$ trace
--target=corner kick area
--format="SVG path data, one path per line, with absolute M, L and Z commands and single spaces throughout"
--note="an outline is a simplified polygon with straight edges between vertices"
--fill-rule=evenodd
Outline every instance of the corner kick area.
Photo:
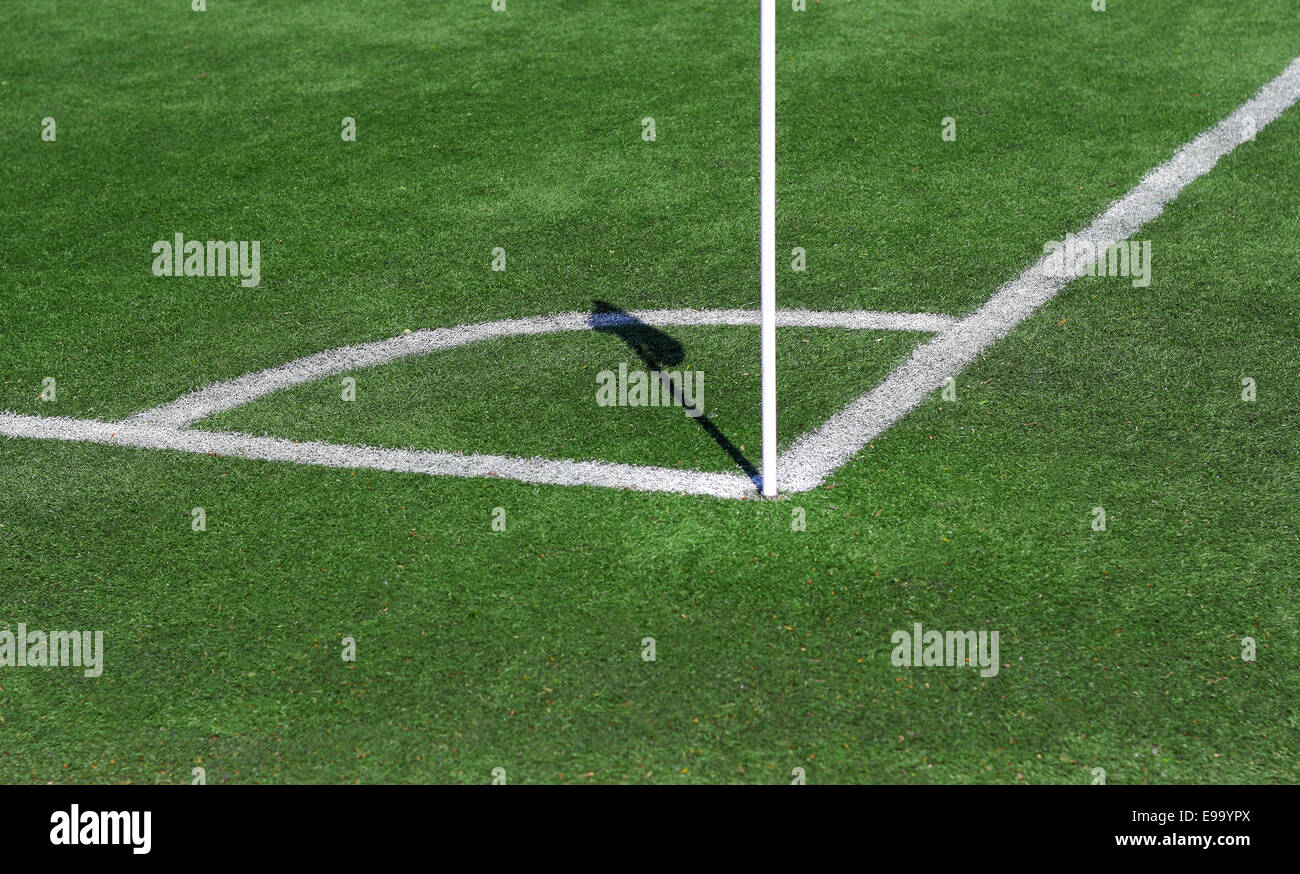
M 325 466 L 466 477 L 492 476 L 551 485 L 584 485 L 743 498 L 762 490 L 761 478 L 602 462 L 417 451 L 290 441 L 267 437 L 188 429 L 197 421 L 284 388 L 413 355 L 424 355 L 494 337 L 547 334 L 600 327 L 597 317 L 577 312 L 560 315 L 426 330 L 377 342 L 331 350 L 207 387 L 118 423 L 0 413 L 0 434 L 13 437 L 85 442 Z M 962 318 L 930 313 L 779 311 L 776 326 L 913 331 L 933 333 L 875 389 L 854 401 L 819 428 L 800 437 L 780 458 L 782 492 L 803 492 L 820 486 L 835 470 L 951 378 L 955 379 L 977 355 L 1006 335 L 1064 289 L 1071 279 L 1049 269 L 1046 255 L 972 313 Z M 1300 63 L 1300 58 L 1223 121 L 1190 142 L 1075 236 L 1103 251 L 1128 239 L 1156 216 L 1190 184 L 1300 100 Z M 720 311 L 658 310 L 631 314 L 650 326 L 749 325 L 760 321 L 757 311 Z

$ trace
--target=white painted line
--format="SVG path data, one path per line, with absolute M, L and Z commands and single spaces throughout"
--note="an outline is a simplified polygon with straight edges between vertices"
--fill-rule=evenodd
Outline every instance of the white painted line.
M 782 457 L 784 491 L 801 491 L 816 487 L 872 440 L 971 363 L 981 352 L 1002 338 L 1070 283 L 1069 277 L 1048 276 L 1046 255 L 980 307 L 917 348 L 910 359 L 891 372 L 882 383 L 816 429 L 798 438 Z M 1208 172 L 1243 141 L 1243 131 L 1261 130 L 1300 99 L 1300 58 L 1296 58 L 1285 71 L 1224 120 L 1180 149 L 1172 158 L 1149 173 L 1126 196 L 1112 205 L 1076 236 L 1093 242 L 1101 252 L 1109 244 L 1125 240 L 1157 216 L 1189 183 Z
M 288 387 L 334 374 L 497 337 L 590 329 L 639 320 L 651 325 L 757 325 L 761 314 L 752 310 L 652 310 L 623 315 L 575 313 L 421 331 L 381 341 L 334 349 L 207 387 L 118 423 L 0 413 L 0 435 L 95 443 L 337 467 L 469 477 L 495 476 L 533 483 L 600 486 L 741 498 L 757 496 L 755 484 L 739 473 L 713 473 L 624 464 L 375 448 L 181 429 L 194 421 Z M 782 458 L 784 493 L 811 490 L 874 438 L 1061 291 L 1071 279 L 1048 275 L 1046 257 L 1007 284 L 973 313 L 961 319 L 932 314 L 777 311 L 777 325 L 938 332 L 878 386 L 829 419 L 825 425 L 800 438 Z M 1225 120 L 1186 145 L 1077 235 L 1101 248 L 1126 239 L 1158 215 L 1192 181 L 1208 172 L 1240 143 L 1243 131 L 1263 129 L 1300 98 L 1300 59 Z
M 60 417 L 43 417 L 0 413 L 0 436 L 95 443 L 153 450 L 164 450 L 330 467 L 465 477 L 495 477 L 539 484 L 582 485 L 697 494 L 728 498 L 756 497 L 756 487 L 749 479 L 739 473 L 713 473 L 614 463 L 391 449 L 317 442 L 301 442 L 237 433 L 177 429 L 160 425 L 104 422 Z
M 583 330 L 629 323 L 634 319 L 653 326 L 695 326 L 758 325 L 760 315 L 756 310 L 706 310 L 672 309 L 630 312 L 626 315 L 579 312 L 422 330 L 380 341 L 336 348 L 211 385 L 189 393 L 171 402 L 141 412 L 126 420 L 134 424 L 154 424 L 183 427 L 280 390 L 357 369 L 377 366 L 410 356 L 418 356 L 495 338 Z M 951 325 L 957 320 L 945 315 L 864 311 L 826 312 L 791 310 L 778 313 L 778 324 L 783 326 L 935 332 Z
M 930 333 L 940 332 L 956 324 L 960 320 L 952 316 L 928 313 L 899 313 L 868 311 L 812 311 L 796 309 L 787 309 L 777 311 L 776 327 L 797 327 L 836 328 L 858 330 L 907 331 Z
M 377 342 L 337 348 L 213 385 L 120 422 L 0 413 L 0 436 L 93 443 L 345 468 L 367 468 L 394 472 L 471 477 L 493 476 L 533 483 L 599 486 L 741 498 L 757 496 L 757 484 L 741 473 L 716 473 L 604 462 L 392 449 L 320 442 L 302 442 L 237 433 L 185 429 L 191 422 L 244 404 L 279 390 L 344 372 L 493 338 L 612 327 L 637 321 L 656 326 L 757 326 L 761 317 L 758 311 L 673 309 L 604 314 L 580 312 L 421 331 Z M 946 315 L 859 311 L 829 312 L 790 310 L 776 314 L 782 326 L 868 330 L 936 332 L 957 321 Z

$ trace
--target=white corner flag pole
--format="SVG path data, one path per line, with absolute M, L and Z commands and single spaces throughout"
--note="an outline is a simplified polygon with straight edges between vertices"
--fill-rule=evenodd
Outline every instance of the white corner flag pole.
M 776 182 L 776 0 L 761 0 L 760 33 L 760 210 L 761 282 L 762 459 L 761 488 L 763 496 L 774 497 L 777 493 L 776 374 L 776 344 L 775 321 L 776 299 L 776 243 L 775 222 Z

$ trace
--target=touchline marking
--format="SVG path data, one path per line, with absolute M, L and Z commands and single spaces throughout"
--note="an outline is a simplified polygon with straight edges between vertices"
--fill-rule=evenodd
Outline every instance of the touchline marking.
M 0 436 L 94 443 L 326 466 L 469 477 L 498 477 L 533 483 L 598 486 L 740 498 L 757 497 L 759 484 L 738 473 L 715 473 L 616 463 L 377 448 L 188 429 L 193 422 L 289 387 L 339 373 L 500 337 L 584 330 L 638 320 L 658 326 L 759 325 L 759 311 L 674 309 L 615 314 L 574 313 L 425 330 L 387 340 L 338 348 L 208 386 L 119 422 L 0 413 Z M 777 311 L 777 326 L 910 331 L 934 333 L 879 385 L 799 439 L 780 457 L 783 493 L 814 489 L 862 448 L 1060 292 L 1072 279 L 1049 275 L 1045 256 L 964 318 L 924 313 Z M 1300 99 L 1300 62 L 1300 57 L 1227 118 L 1190 142 L 1076 235 L 1101 248 L 1126 240 L 1158 215 L 1189 183 L 1208 172 L 1241 142 L 1243 130 L 1261 131 Z
M 816 429 L 798 438 L 780 458 L 784 491 L 803 491 L 813 488 L 926 397 L 969 365 L 981 353 L 1059 293 L 1073 278 L 1048 276 L 1046 255 L 973 312 L 922 344 L 878 385 Z M 1295 58 L 1286 70 L 1228 117 L 1181 148 L 1171 159 L 1150 172 L 1125 197 L 1113 204 L 1077 236 L 1102 247 L 1126 240 L 1155 217 L 1191 182 L 1208 172 L 1241 143 L 1245 129 L 1262 130 L 1300 99 L 1300 58 Z

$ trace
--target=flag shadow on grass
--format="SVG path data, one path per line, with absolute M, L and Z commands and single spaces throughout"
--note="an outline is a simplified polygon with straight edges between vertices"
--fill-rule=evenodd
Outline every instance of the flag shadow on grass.
M 657 375 L 669 398 L 681 398 L 682 406 L 693 411 L 693 406 L 687 403 L 680 387 L 662 372 L 668 368 L 679 365 L 685 360 L 685 351 L 680 341 L 634 317 L 629 313 L 605 301 L 595 300 L 589 320 L 594 331 L 615 335 L 628 345 L 646 366 L 648 371 Z M 760 485 L 760 474 L 756 467 L 726 435 L 700 410 L 690 417 L 717 443 L 756 486 Z

